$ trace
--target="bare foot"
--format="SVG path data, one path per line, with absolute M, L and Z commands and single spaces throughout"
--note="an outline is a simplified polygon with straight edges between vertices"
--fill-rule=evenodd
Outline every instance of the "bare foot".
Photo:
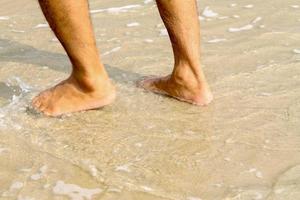
M 213 99 L 213 96 L 206 82 L 201 84 L 194 84 L 197 82 L 190 80 L 186 81 L 178 80 L 170 75 L 165 77 L 158 77 L 146 78 L 138 82 L 138 86 L 143 88 L 148 91 L 163 95 L 169 96 L 177 99 L 181 101 L 187 102 L 195 105 L 204 106 L 208 105 Z
M 57 116 L 68 113 L 99 108 L 109 104 L 113 102 L 116 95 L 115 88 L 108 79 L 106 81 L 96 80 L 79 80 L 71 76 L 71 77 L 55 86 L 49 89 L 42 92 L 37 96 L 33 99 L 32 104 L 34 108 L 48 116 Z

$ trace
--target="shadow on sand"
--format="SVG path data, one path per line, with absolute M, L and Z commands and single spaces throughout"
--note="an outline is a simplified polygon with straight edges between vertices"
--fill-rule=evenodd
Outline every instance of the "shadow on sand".
M 0 46 L 4 47 L 0 51 L 0 61 L 24 63 L 25 64 L 31 64 L 39 66 L 46 66 L 53 70 L 69 73 L 68 72 L 70 69 L 70 63 L 67 55 L 62 54 L 38 49 L 26 44 L 22 44 L 18 42 L 4 39 L 0 39 Z M 124 84 L 128 84 L 130 82 L 136 81 L 142 77 L 142 75 L 133 72 L 127 71 L 114 67 L 104 64 L 111 78 L 118 83 Z

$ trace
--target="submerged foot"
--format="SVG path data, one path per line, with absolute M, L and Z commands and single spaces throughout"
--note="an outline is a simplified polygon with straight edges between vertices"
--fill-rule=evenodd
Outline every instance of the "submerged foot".
M 145 89 L 145 90 L 164 95 L 172 97 L 181 101 L 187 102 L 193 104 L 201 106 L 205 106 L 209 104 L 213 100 L 213 96 L 211 92 L 207 83 L 205 82 L 200 83 L 200 82 L 189 79 L 184 80 L 175 78 L 171 75 L 165 77 L 147 78 L 138 82 L 138 86 Z
M 75 112 L 99 108 L 109 104 L 113 102 L 116 96 L 114 87 L 109 80 L 104 81 L 100 80 L 79 80 L 72 76 L 71 77 L 55 86 L 42 92 L 37 96 L 33 99 L 32 104 L 34 108 L 48 116 L 58 116 L 64 114 Z

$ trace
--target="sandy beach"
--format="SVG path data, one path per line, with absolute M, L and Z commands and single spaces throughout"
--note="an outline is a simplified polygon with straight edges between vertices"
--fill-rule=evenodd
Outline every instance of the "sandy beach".
M 146 92 L 136 87 L 135 82 L 145 75 L 166 75 L 172 70 L 173 60 L 171 46 L 164 26 L 160 18 L 154 0 L 90 0 L 90 10 L 98 46 L 107 69 L 118 90 L 117 102 L 102 109 L 78 113 L 56 118 L 49 118 L 35 112 L 29 107 L 31 99 L 41 91 L 66 78 L 71 69 L 67 56 L 41 13 L 37 1 L 27 0 L 18 1 L 0 0 L 0 200 L 295 200 L 300 199 L 300 2 L 296 0 L 204 0 L 198 2 L 201 27 L 203 67 L 216 99 L 207 107 L 192 106 L 166 97 Z

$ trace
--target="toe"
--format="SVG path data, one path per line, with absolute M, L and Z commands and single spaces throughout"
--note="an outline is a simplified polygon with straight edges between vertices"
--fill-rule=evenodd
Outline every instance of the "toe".
M 61 113 L 57 111 L 52 109 L 47 108 L 43 111 L 44 115 L 45 115 L 49 117 L 57 117 L 63 114 L 61 114 Z
M 32 105 L 35 105 L 37 103 L 38 99 L 37 95 L 36 98 L 35 96 L 32 100 Z
M 168 85 L 167 81 L 169 80 L 170 76 L 161 77 L 155 76 L 150 76 L 152 77 L 148 77 L 140 81 L 139 86 L 147 91 L 162 95 L 173 96 L 169 93 L 168 89 Z
M 33 107 L 38 109 L 46 103 L 49 95 L 48 96 L 47 92 L 43 92 L 41 93 L 32 100 L 32 103 Z
M 41 101 L 39 99 L 35 99 L 37 100 L 32 101 L 32 106 L 35 108 L 39 108 L 41 104 Z
M 32 103 L 32 104 L 34 108 L 40 111 L 44 109 L 46 106 L 47 108 L 47 101 L 44 97 L 43 99 L 43 96 L 39 96 L 41 97 L 37 97 L 39 98 Z
M 32 106 L 36 108 L 38 108 L 40 106 L 41 102 L 40 94 L 38 95 L 37 96 L 33 98 L 32 102 Z
M 43 113 L 45 116 L 52 117 L 53 116 L 52 112 L 51 112 L 48 110 L 44 110 Z
M 50 106 L 41 106 L 39 109 L 40 112 L 44 114 L 44 115 L 49 117 L 53 116 L 52 110 L 48 107 Z
M 137 86 L 141 87 L 146 83 L 144 82 L 148 82 L 150 78 L 151 79 L 158 78 L 154 76 L 145 76 L 143 77 L 136 82 L 137 84 Z
M 154 83 L 158 78 L 159 77 L 150 76 L 152 77 L 147 76 L 149 77 L 146 77 L 137 82 L 137 86 L 141 88 L 143 88 L 147 90 L 153 90 L 154 88 Z
M 48 105 L 46 102 L 42 102 L 44 103 L 41 103 L 39 107 L 37 109 L 42 112 L 44 112 L 46 109 L 47 111 Z

